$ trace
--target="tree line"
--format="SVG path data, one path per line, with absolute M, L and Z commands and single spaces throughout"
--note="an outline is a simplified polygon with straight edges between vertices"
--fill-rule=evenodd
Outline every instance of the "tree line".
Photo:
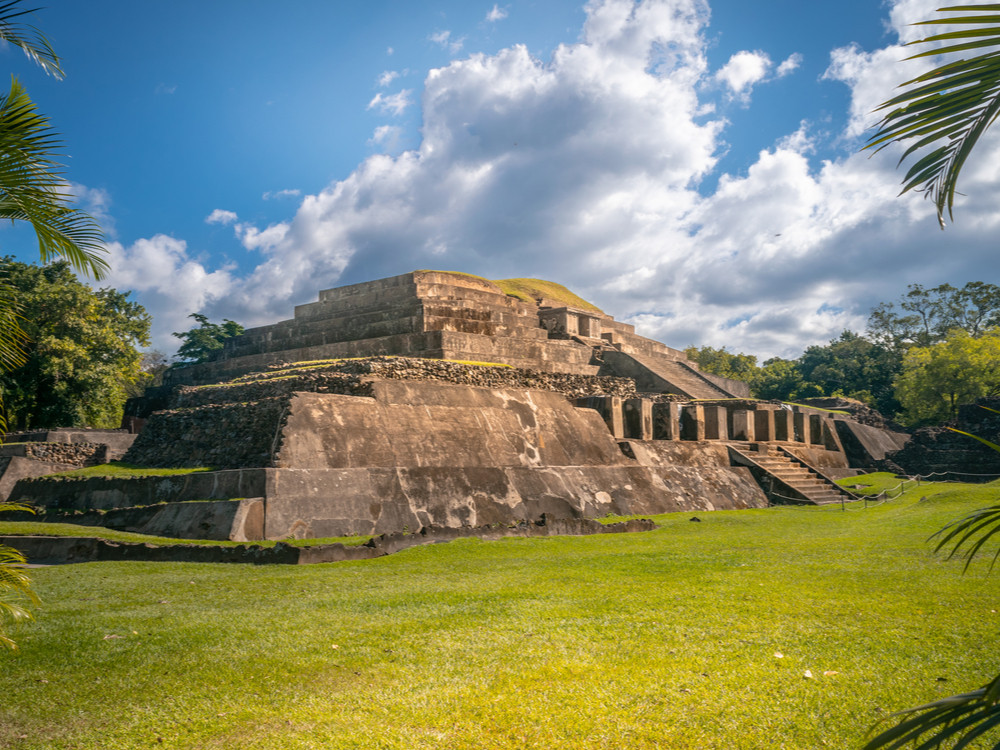
M 946 283 L 929 289 L 915 283 L 898 301 L 878 304 L 871 312 L 864 334 L 846 330 L 826 345 L 809 346 L 798 359 L 769 358 L 759 365 L 756 356 L 710 347 L 689 347 L 685 352 L 703 371 L 748 382 L 754 397 L 790 401 L 806 398 L 839 396 L 856 399 L 910 426 L 939 423 L 955 417 L 958 405 L 986 396 L 1000 395 L 1000 286 L 975 280 L 958 289 Z
M 7 257 L 0 259 L 0 290 L 17 299 L 16 320 L 19 327 L 19 364 L 0 371 L 0 390 L 3 396 L 1 407 L 9 431 L 82 426 L 106 428 L 120 427 L 125 399 L 142 394 L 147 386 L 155 385 L 172 361 L 160 351 L 140 351 L 149 345 L 151 318 L 142 305 L 128 298 L 130 293 L 108 288 L 94 289 L 78 280 L 69 262 L 61 260 L 42 266 L 23 263 Z M 187 331 L 174 333 L 182 342 L 172 363 L 203 362 L 222 347 L 225 339 L 243 332 L 243 327 L 228 319 L 217 325 L 201 314 L 192 315 L 198 325 Z

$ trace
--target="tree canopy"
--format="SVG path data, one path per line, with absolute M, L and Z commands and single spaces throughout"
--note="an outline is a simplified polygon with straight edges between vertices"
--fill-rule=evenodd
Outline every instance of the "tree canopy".
M 946 283 L 929 289 L 912 284 L 899 301 L 878 304 L 871 312 L 867 330 L 862 334 L 846 330 L 827 344 L 808 347 L 798 359 L 771 358 L 758 367 L 755 357 L 710 347 L 689 347 L 685 353 L 706 372 L 742 380 L 750 385 L 754 397 L 789 401 L 820 396 L 839 396 L 857 399 L 907 424 L 918 425 L 944 421 L 954 416 L 957 405 L 999 392 L 1000 383 L 1000 286 L 975 280 L 959 288 Z
M 195 313 L 188 316 L 196 321 L 200 325 L 185 332 L 176 332 L 172 334 L 183 342 L 179 348 L 176 355 L 179 360 L 189 363 L 199 363 L 209 361 L 215 352 L 221 351 L 226 339 L 239 335 L 244 332 L 244 327 L 240 324 L 225 318 L 221 324 L 213 323 L 203 314 Z
M 94 290 L 78 281 L 66 260 L 40 267 L 17 262 L 8 257 L 0 261 L 7 271 L 7 281 L 19 300 L 22 318 L 21 325 L 29 339 L 24 345 L 25 360 L 22 365 L 0 375 L 8 424 L 13 429 L 32 429 L 65 426 L 119 427 L 128 387 L 139 378 L 142 356 L 137 347 L 148 345 L 150 318 L 142 306 L 128 299 L 128 294 L 109 288 Z

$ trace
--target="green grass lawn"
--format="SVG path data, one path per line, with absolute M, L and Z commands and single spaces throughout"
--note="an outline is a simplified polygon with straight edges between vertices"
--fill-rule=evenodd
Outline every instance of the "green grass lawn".
M 16 631 L 21 652 L 0 654 L 0 744 L 4 748 L 572 748 L 857 748 L 871 724 L 894 710 L 979 686 L 999 670 L 1000 576 L 987 577 L 985 560 L 962 577 L 961 563 L 932 556 L 926 538 L 944 523 L 1000 497 L 1000 483 L 978 487 L 934 486 L 865 510 L 860 505 L 705 513 L 658 516 L 662 527 L 650 533 L 485 542 L 470 540 L 414 548 L 377 560 L 301 567 L 138 563 L 96 563 L 35 569 L 35 585 L 44 602 L 35 622 Z

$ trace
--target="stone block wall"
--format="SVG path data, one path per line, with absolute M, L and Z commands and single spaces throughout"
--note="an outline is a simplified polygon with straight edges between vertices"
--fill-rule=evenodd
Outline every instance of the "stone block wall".
M 240 403 L 209 404 L 195 408 L 177 409 L 158 412 L 150 418 L 123 460 L 141 466 L 166 468 L 205 467 L 228 469 L 270 466 L 273 449 L 290 396 L 285 396 Z

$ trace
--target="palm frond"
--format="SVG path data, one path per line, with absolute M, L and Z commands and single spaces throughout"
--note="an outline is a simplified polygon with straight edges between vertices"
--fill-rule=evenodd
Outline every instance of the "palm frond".
M 58 57 L 45 37 L 36 27 L 20 23 L 19 19 L 34 12 L 34 9 L 28 10 L 20 9 L 20 0 L 9 0 L 0 4 L 0 40 L 21 48 L 29 59 L 51 75 L 60 79 L 64 76 Z
M 101 279 L 107 271 L 100 227 L 92 217 L 72 206 L 73 197 L 69 192 L 54 150 L 60 144 L 46 117 L 40 113 L 17 80 L 13 79 L 9 93 L 0 97 L 0 218 L 31 223 L 38 239 L 40 255 L 43 263 L 57 257 L 65 258 L 77 270 Z
M 941 747 L 944 742 L 954 742 L 953 750 L 959 750 L 968 746 L 987 732 L 1000 726 L 1000 674 L 984 687 L 967 693 L 953 696 L 890 715 L 885 721 L 901 717 L 909 717 L 874 737 L 861 750 L 896 750 L 912 743 L 914 748 L 927 750 Z
M 904 178 L 901 194 L 913 190 L 923 193 L 935 203 L 939 222 L 943 229 L 945 212 L 953 220 L 953 208 L 959 174 L 975 145 L 1000 114 L 1000 51 L 993 51 L 944 64 L 901 85 L 905 91 L 881 104 L 877 112 L 888 110 L 864 148 L 878 152 L 896 141 L 908 146 L 900 160 L 900 164 L 919 151 L 932 148 L 910 166 Z M 948 6 L 939 11 L 958 14 L 929 20 L 915 25 L 953 25 L 974 27 L 937 34 L 909 43 L 911 45 L 949 43 L 912 55 L 909 60 L 1000 47 L 1000 4 L 991 3 L 965 6 Z
M 8 592 L 13 592 L 36 606 L 41 602 L 30 586 L 30 578 L 26 571 L 26 558 L 20 551 L 5 545 L 0 545 L 0 607 L 0 646 L 15 650 L 18 645 L 6 634 L 5 627 L 7 623 L 32 619 L 31 612 L 19 602 L 12 601 L 7 597 Z M 6 504 L 0 505 L 0 509 L 20 509 L 24 507 Z

